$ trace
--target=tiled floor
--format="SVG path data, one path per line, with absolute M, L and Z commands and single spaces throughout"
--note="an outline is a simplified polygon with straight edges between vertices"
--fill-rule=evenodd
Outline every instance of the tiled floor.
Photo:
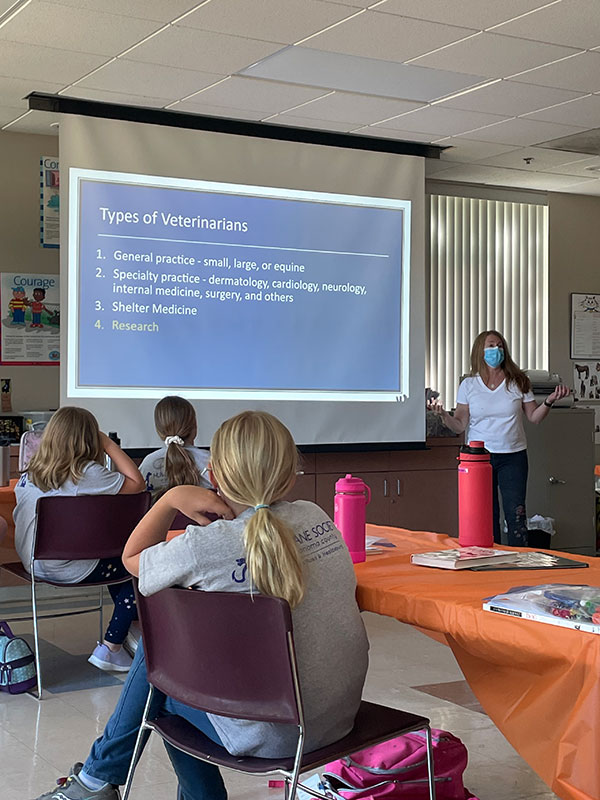
M 93 615 L 41 623 L 41 633 L 46 642 L 44 662 L 49 691 L 41 704 L 30 697 L 0 695 L 0 740 L 2 797 L 18 800 L 31 800 L 44 791 L 77 760 L 85 760 L 90 743 L 101 731 L 113 708 L 120 691 L 120 678 L 110 678 L 86 664 L 86 660 L 95 642 L 96 622 Z M 557 798 L 529 768 L 491 723 L 466 685 L 449 649 L 409 627 L 388 618 L 365 614 L 371 645 L 371 663 L 365 694 L 365 698 L 430 716 L 433 726 L 450 730 L 464 741 L 469 751 L 469 763 L 464 782 L 480 800 L 552 800 Z M 162 746 L 155 737 L 150 743 L 137 770 L 132 800 L 176 800 L 176 781 Z M 268 789 L 266 780 L 246 778 L 228 773 L 226 777 L 230 800 L 280 800 L 282 790 Z M 13 626 L 22 633 L 28 632 L 28 623 Z

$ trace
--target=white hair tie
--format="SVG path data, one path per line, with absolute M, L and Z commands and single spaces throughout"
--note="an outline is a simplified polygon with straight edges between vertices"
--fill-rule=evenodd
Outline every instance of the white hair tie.
M 184 441 L 180 436 L 176 435 L 174 436 L 167 436 L 164 441 L 164 442 L 167 447 L 171 444 L 174 443 L 178 445 L 183 446 L 184 445 Z

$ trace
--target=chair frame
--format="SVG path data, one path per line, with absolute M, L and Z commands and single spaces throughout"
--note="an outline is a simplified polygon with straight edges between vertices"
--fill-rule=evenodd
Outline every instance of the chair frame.
M 346 750 L 328 754 L 326 758 L 304 763 L 305 722 L 293 634 L 291 629 L 287 634 L 287 647 L 295 698 L 298 721 L 298 739 L 293 767 L 290 771 L 280 768 L 251 773 L 265 776 L 270 775 L 279 775 L 284 778 L 285 800 L 296 800 L 298 788 L 319 800 L 331 800 L 331 797 L 301 783 L 299 778 L 301 772 L 311 771 L 320 767 L 334 759 L 349 754 Z M 147 741 L 146 732 L 150 735 L 154 730 L 163 738 L 160 731 L 149 718 L 149 712 L 157 689 L 150 683 L 142 720 L 138 734 L 123 793 L 123 800 L 128 800 L 132 786 L 137 764 Z M 429 720 L 421 717 L 418 726 L 404 728 L 395 735 L 421 730 L 425 730 L 429 796 L 429 800 L 436 800 L 432 737 Z M 169 741 L 170 745 L 191 756 L 207 763 L 214 763 L 211 759 L 188 753 L 183 747 L 179 747 L 174 742 Z M 391 739 L 388 734 L 365 743 L 363 746 L 369 746 Z M 138 602 L 142 631 L 144 627 L 142 609 L 143 602 Z M 227 769 L 247 774 L 247 770 L 226 765 Z M 278 598 L 268 598 L 278 603 L 289 605 L 284 601 Z M 183 589 L 169 589 L 165 591 L 190 591 Z M 137 581 L 134 581 L 137 596 Z
M 51 581 L 35 577 L 35 554 L 37 539 L 37 522 L 36 522 L 29 565 L 29 576 L 19 575 L 23 580 L 28 580 L 31 588 L 32 614 L 23 616 L 11 617 L 8 621 L 13 622 L 33 620 L 34 650 L 37 681 L 37 700 L 41 701 L 43 697 L 42 675 L 40 654 L 38 622 L 45 619 L 56 619 L 90 613 L 99 612 L 99 632 L 98 641 L 102 641 L 104 632 L 104 619 L 103 612 L 104 590 L 105 586 L 122 584 L 128 581 L 131 577 L 126 577 L 116 580 L 110 580 L 105 583 L 94 583 L 90 584 L 80 583 L 63 583 Z M 99 589 L 98 604 L 93 607 L 72 611 L 44 614 L 38 614 L 38 608 L 36 592 L 36 584 L 56 586 L 67 588 L 91 589 L 95 588 Z M 47 499 L 57 499 L 40 497 L 37 502 L 37 512 L 39 520 L 40 505 Z M 147 505 L 150 506 L 150 495 L 146 493 L 139 493 L 147 495 Z M 0 569 L 9 567 L 12 565 L 0 565 Z M 7 569 L 12 574 L 17 574 L 12 571 Z M 113 497 L 113 495 L 106 495 L 106 497 Z M 88 558 L 95 558 L 91 554 Z M 114 555 L 115 559 L 121 557 Z

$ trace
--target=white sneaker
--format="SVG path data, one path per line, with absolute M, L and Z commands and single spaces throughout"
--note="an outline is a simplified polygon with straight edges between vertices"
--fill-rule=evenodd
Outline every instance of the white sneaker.
M 91 664 L 104 671 L 109 671 L 128 672 L 132 664 L 132 658 L 122 647 L 116 652 L 112 651 L 104 644 L 98 643 L 95 649 L 88 660 Z

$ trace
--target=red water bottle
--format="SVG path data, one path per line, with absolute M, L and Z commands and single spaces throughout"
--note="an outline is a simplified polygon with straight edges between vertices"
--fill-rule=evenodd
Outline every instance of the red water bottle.
M 343 478 L 339 479 L 335 485 L 334 510 L 334 520 L 336 527 L 340 530 L 349 550 L 353 563 L 363 562 L 366 558 L 366 507 L 371 499 L 370 488 L 359 478 L 348 474 Z
M 459 459 L 458 474 L 459 544 L 464 547 L 471 546 L 492 547 L 494 542 L 493 537 L 493 515 L 492 470 L 489 452 L 485 449 L 483 441 L 472 441 L 461 447 Z

